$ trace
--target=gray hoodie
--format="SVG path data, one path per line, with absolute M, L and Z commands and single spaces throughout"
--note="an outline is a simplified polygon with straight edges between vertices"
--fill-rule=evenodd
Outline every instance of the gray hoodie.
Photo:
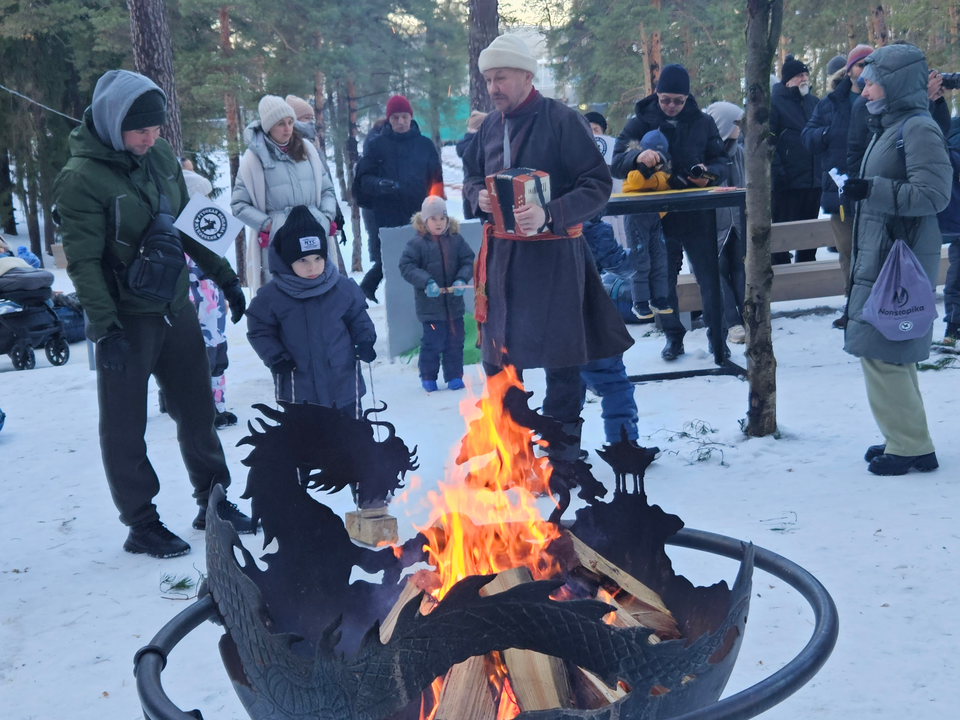
M 98 81 L 95 87 L 91 107 L 94 124 L 97 134 L 103 143 L 117 151 L 125 151 L 122 136 L 121 125 L 134 101 L 146 92 L 159 91 L 166 101 L 166 97 L 162 90 L 151 80 L 144 75 L 124 70 L 107 71 Z

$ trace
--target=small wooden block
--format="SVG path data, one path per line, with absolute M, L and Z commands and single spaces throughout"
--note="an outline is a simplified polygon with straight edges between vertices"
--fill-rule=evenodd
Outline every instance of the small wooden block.
M 376 547 L 382 543 L 393 544 L 399 540 L 397 519 L 386 513 L 386 508 L 376 508 L 374 509 L 363 509 L 346 513 L 345 520 L 346 529 L 350 537 L 357 542 Z

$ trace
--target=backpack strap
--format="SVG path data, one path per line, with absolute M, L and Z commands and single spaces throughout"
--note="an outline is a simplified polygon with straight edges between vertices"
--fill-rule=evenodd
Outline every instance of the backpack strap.
M 906 165 L 906 160 L 903 137 L 904 127 L 909 120 L 915 117 L 921 117 L 923 116 L 932 117 L 928 111 L 918 111 L 918 112 L 908 116 L 900 125 L 898 130 L 896 143 L 895 144 L 901 161 Z

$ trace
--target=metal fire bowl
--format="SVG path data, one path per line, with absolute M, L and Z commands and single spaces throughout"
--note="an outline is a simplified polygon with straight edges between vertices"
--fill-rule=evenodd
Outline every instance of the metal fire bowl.
M 746 720 L 757 716 L 781 702 L 805 685 L 823 666 L 834 649 L 839 631 L 839 620 L 836 605 L 824 586 L 810 573 L 790 560 L 763 548 L 755 547 L 755 566 L 782 580 L 800 592 L 813 609 L 816 621 L 812 637 L 797 656 L 773 675 L 742 691 L 710 705 L 675 717 L 670 720 Z M 215 614 L 215 605 L 212 597 L 206 596 L 178 614 L 159 631 L 150 644 L 140 649 L 134 657 L 134 672 L 139 696 L 146 720 L 198 720 L 200 711 L 184 712 L 169 699 L 162 687 L 161 676 L 168 655 L 187 634 Z M 684 528 L 666 540 L 666 544 L 705 552 L 738 560 L 742 559 L 742 545 L 740 540 L 709 532 Z

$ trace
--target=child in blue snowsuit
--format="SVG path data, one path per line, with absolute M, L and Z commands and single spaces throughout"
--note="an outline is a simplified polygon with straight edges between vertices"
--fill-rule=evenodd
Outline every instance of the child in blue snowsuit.
M 305 206 L 295 206 L 269 246 L 269 264 L 273 279 L 260 288 L 247 310 L 247 336 L 251 346 L 273 373 L 277 398 L 289 402 L 307 402 L 339 409 L 353 417 L 366 390 L 356 361 L 372 362 L 377 357 L 374 348 L 376 333 L 362 292 L 354 280 L 339 274 L 336 262 L 327 262 L 327 238 L 322 226 Z
M 443 375 L 449 390 L 462 390 L 465 304 L 462 296 L 473 274 L 474 253 L 459 232 L 459 225 L 455 219 L 448 218 L 444 198 L 429 195 L 423 202 L 420 213 L 414 215 L 411 222 L 418 235 L 409 241 L 398 264 L 402 277 L 414 287 L 417 319 L 422 323 L 423 331 L 419 359 L 419 368 L 422 387 L 428 392 L 436 391 L 442 356 Z
M 621 441 L 621 428 L 625 428 L 628 440 L 638 441 L 638 411 L 634 396 L 634 385 L 628 380 L 622 353 L 612 357 L 591 361 L 580 367 L 581 385 L 581 410 L 584 404 L 587 387 L 601 397 L 601 411 L 607 444 Z M 583 235 L 599 269 L 623 278 L 631 278 L 637 271 L 637 267 L 641 259 L 638 251 L 625 249 L 616 241 L 613 229 L 609 224 L 598 219 L 583 224 Z

